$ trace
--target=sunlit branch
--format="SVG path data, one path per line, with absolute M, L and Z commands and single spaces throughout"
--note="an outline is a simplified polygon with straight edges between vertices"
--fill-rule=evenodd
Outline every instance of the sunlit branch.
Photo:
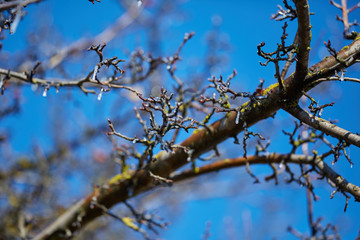
M 25 7 L 30 4 L 35 3 L 41 2 L 43 0 L 24 0 L 26 1 L 21 0 L 19 1 L 13 1 L 2 3 L 0 5 L 0 11 L 2 11 L 17 7 L 20 5 L 23 7 Z
M 341 128 L 323 119 L 311 115 L 302 109 L 298 106 L 294 107 L 291 107 L 286 109 L 284 109 L 296 118 L 314 128 L 319 130 L 340 140 L 343 140 L 350 144 L 352 144 L 358 147 L 360 147 L 360 136 L 351 132 Z
M 360 83 L 360 79 L 356 78 L 346 77 L 331 77 L 327 78 L 322 78 L 318 79 L 313 83 L 318 84 L 323 82 L 334 81 L 338 81 L 343 82 L 341 81 L 347 82 L 351 82 Z

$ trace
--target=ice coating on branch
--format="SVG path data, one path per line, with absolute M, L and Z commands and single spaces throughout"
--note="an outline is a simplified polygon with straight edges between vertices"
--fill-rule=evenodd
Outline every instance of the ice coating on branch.
M 12 24 L 11 25 L 10 30 L 10 34 L 14 34 L 15 33 L 17 28 L 22 16 L 22 12 L 21 7 L 18 7 L 16 11 L 16 16 Z
M 94 71 L 91 79 L 95 81 L 97 72 L 98 72 L 99 67 L 97 64 L 94 69 Z

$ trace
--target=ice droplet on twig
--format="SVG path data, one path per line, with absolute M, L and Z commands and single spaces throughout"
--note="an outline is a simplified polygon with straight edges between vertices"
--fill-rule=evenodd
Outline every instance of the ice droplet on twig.
M 47 94 L 48 88 L 45 88 L 42 95 L 43 97 L 47 97 Z
M 100 93 L 98 95 L 97 99 L 99 102 L 102 98 L 102 97 L 104 90 L 105 89 L 101 88 Z
M 279 167 L 281 170 L 284 166 L 284 162 L 282 160 L 279 165 Z
M 344 72 L 345 71 L 341 70 L 340 81 L 344 81 Z

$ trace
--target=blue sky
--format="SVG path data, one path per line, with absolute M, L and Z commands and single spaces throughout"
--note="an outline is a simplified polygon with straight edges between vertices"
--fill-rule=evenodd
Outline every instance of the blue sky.
M 305 190 L 293 184 L 273 187 L 273 183 L 252 184 L 252 180 L 243 169 L 233 169 L 206 177 L 197 182 L 201 186 L 208 186 L 214 180 L 213 186 L 227 186 L 231 190 L 241 185 L 240 190 L 233 194 L 215 189 L 211 189 L 212 195 L 203 197 L 196 193 L 185 191 L 187 196 L 181 196 L 181 210 L 173 216 L 165 211 L 172 211 L 171 207 L 163 209 L 161 203 L 157 207 L 173 224 L 166 230 L 161 232 L 160 236 L 166 239 L 200 239 L 207 222 L 211 222 L 211 239 L 222 239 L 226 232 L 226 224 L 232 224 L 235 233 L 242 237 L 248 236 L 244 229 L 251 225 L 251 239 L 263 239 L 264 234 L 270 239 L 291 239 L 291 235 L 285 232 L 288 224 L 303 232 L 308 232 L 306 216 L 306 205 Z M 230 43 L 232 49 L 225 53 L 228 60 L 225 65 L 212 69 L 211 74 L 229 75 L 234 68 L 239 72 L 232 86 L 240 91 L 253 91 L 258 84 L 259 78 L 265 79 L 265 86 L 274 83 L 274 70 L 271 65 L 266 68 L 259 65 L 260 58 L 256 53 L 256 45 L 262 41 L 266 42 L 265 50 L 272 51 L 280 40 L 282 22 L 271 21 L 269 16 L 277 11 L 276 5 L 283 1 L 241 1 L 189 0 L 184 2 L 171 19 L 162 19 L 160 30 L 164 40 L 160 43 L 162 55 L 169 56 L 175 52 L 183 37 L 185 32 L 193 31 L 197 34 L 186 45 L 181 54 L 184 61 L 179 63 L 179 70 L 184 69 L 180 76 L 185 78 L 189 63 L 197 63 L 205 54 L 206 37 L 214 19 L 221 19 L 220 37 Z M 112 106 L 118 98 L 105 95 L 100 103 L 93 95 L 86 96 L 77 90 L 62 91 L 58 94 L 51 90 L 45 99 L 40 91 L 34 92 L 28 87 L 24 87 L 23 92 L 22 110 L 20 114 L 9 118 L 1 122 L 0 129 L 12 131 L 11 139 L 15 152 L 26 154 L 31 148 L 33 140 L 48 148 L 52 145 L 47 142 L 52 138 L 49 134 L 54 118 L 48 117 L 50 113 L 56 111 L 51 107 L 63 100 L 68 108 L 60 111 L 68 123 L 74 126 L 85 124 L 104 123 L 108 117 L 112 118 L 116 116 Z M 27 46 L 27 31 L 37 32 L 41 27 L 51 26 L 61 36 L 61 42 L 64 47 L 82 36 L 94 36 L 115 20 L 124 11 L 113 1 L 103 1 L 94 5 L 85 0 L 79 1 L 62 0 L 64 1 L 48 1 L 26 8 L 29 12 L 19 26 L 15 35 L 8 36 L 3 42 L 3 52 L 21 59 L 24 50 Z M 322 104 L 335 101 L 335 106 L 324 111 L 323 118 L 339 120 L 339 125 L 354 132 L 359 132 L 358 123 L 359 113 L 357 104 L 360 100 L 359 86 L 353 83 L 327 83 L 323 91 L 315 90 L 309 93 Z M 339 193 L 330 201 L 329 196 L 332 190 L 326 183 L 316 182 L 317 186 L 315 192 L 322 198 L 314 206 L 315 217 L 324 216 L 323 225 L 329 222 L 337 226 L 344 239 L 354 239 L 360 227 L 358 221 L 360 206 L 351 199 L 348 212 L 342 212 L 346 200 Z M 311 0 L 309 9 L 317 14 L 311 17 L 312 27 L 312 41 L 311 64 L 316 63 L 328 54 L 322 43 L 330 39 L 337 50 L 350 43 L 342 39 L 342 25 L 335 20 L 335 13 L 341 13 L 325 0 Z M 151 51 L 146 43 L 147 33 L 142 29 L 133 29 L 129 28 L 125 34 L 109 43 L 105 54 L 127 58 L 126 50 L 133 50 L 140 45 L 146 51 Z M 280 132 L 281 128 L 291 132 L 293 119 L 289 119 L 285 113 L 281 111 L 277 115 L 278 123 L 267 120 L 258 128 L 265 137 L 268 126 L 275 126 L 278 131 L 270 148 L 274 151 L 285 152 L 289 150 L 287 139 Z M 353 147 L 349 150 L 355 166 L 351 169 L 344 158 L 334 168 L 355 184 L 360 185 L 358 160 L 360 151 Z M 252 167 L 259 177 L 263 177 L 270 173 L 269 169 L 262 167 Z M 289 43 L 296 29 L 296 20 L 289 23 Z M 359 76 L 359 67 L 352 67 L 347 74 L 354 76 Z M 81 67 L 74 71 L 74 78 L 81 76 Z M 3 63 L 0 67 L 9 67 L 13 60 Z M 179 191 L 184 188 L 183 184 L 173 187 Z M 73 97 L 71 101 L 66 100 L 69 91 Z M 359 16 L 359 9 L 352 16 Z M 349 1 L 348 5 L 352 5 L 357 1 Z M 46 36 L 51 44 L 52 36 Z M 230 175 L 232 181 L 227 181 Z

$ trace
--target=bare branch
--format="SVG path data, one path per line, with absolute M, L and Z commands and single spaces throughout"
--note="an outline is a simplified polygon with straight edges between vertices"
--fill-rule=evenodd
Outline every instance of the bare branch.
M 355 32 L 350 32 L 350 27 L 353 26 L 359 25 L 359 24 L 356 19 L 354 22 L 349 22 L 349 18 L 348 14 L 356 9 L 360 7 L 360 2 L 349 9 L 347 7 L 347 0 L 341 0 L 341 5 L 332 0 L 330 0 L 330 4 L 331 4 L 342 11 L 342 17 L 336 15 L 336 18 L 337 20 L 342 22 L 344 26 L 344 30 L 343 34 L 345 39 L 355 39 L 357 35 L 357 33 Z
M 0 68 L 0 76 L 3 75 L 7 80 L 5 81 L 19 81 L 31 84 L 35 84 L 43 86 L 47 89 L 54 86 L 57 90 L 60 87 L 79 87 L 85 94 L 89 93 L 96 94 L 95 90 L 87 89 L 86 86 L 104 88 L 119 88 L 126 89 L 134 93 L 138 92 L 131 88 L 130 87 L 118 84 L 112 82 L 117 79 L 111 78 L 107 80 L 103 81 L 99 81 L 92 78 L 94 70 L 89 73 L 86 77 L 76 80 L 54 79 L 45 79 L 37 78 L 33 77 L 34 73 L 32 72 L 29 74 L 21 73 Z M 114 64 L 111 61 L 110 64 Z M 120 60 L 115 60 L 118 61 Z
M 30 4 L 34 3 L 38 3 L 42 1 L 43 0 L 21 0 L 19 1 L 13 1 L 7 2 L 0 4 L 0 11 L 2 11 L 17 7 L 20 5 L 23 7 L 25 7 Z
M 88 46 L 104 42 L 108 43 L 120 32 L 132 24 L 139 15 L 142 9 L 142 7 L 139 8 L 137 4 L 135 3 L 130 6 L 127 12 L 122 15 L 111 25 L 99 34 L 91 38 L 84 38 L 80 39 L 73 43 L 61 49 L 48 60 L 44 62 L 44 68 L 54 68 L 64 61 L 64 59 L 71 55 L 75 55 L 84 50 L 88 48 Z
M 344 69 L 358 62 L 360 55 L 360 34 L 350 45 L 344 47 L 336 53 L 336 57 L 333 55 L 326 57 L 320 62 L 314 65 L 309 69 L 309 73 L 305 79 L 305 86 L 303 90 L 308 91 L 319 83 L 318 79 L 328 78 L 340 72 Z
M 320 83 L 330 81 L 338 81 L 342 82 L 343 81 L 348 82 L 346 81 L 351 82 L 360 83 L 360 79 L 356 78 L 346 77 L 340 78 L 342 77 L 331 77 L 327 78 L 320 78 L 313 82 L 317 84 Z
M 239 122 L 236 121 L 237 117 L 237 112 L 229 112 L 225 117 L 202 129 L 197 130 L 187 139 L 183 142 L 172 152 L 163 151 L 153 157 L 156 159 L 150 165 L 148 170 L 142 169 L 133 174 L 132 178 L 105 186 L 99 191 L 95 191 L 89 196 L 83 200 L 81 205 L 76 209 L 72 208 L 61 217 L 49 226 L 53 231 L 46 230 L 35 239 L 41 239 L 51 236 L 55 236 L 66 230 L 73 232 L 78 230 L 97 217 L 103 214 L 101 210 L 90 207 L 91 198 L 95 196 L 98 198 L 98 202 L 108 208 L 138 194 L 153 188 L 153 180 L 148 171 L 158 176 L 167 178 L 173 172 L 180 167 L 188 163 L 189 156 L 188 152 L 191 151 L 191 157 L 196 158 L 206 151 L 213 149 L 218 144 L 228 138 L 232 138 L 240 132 L 244 130 L 244 121 L 250 127 L 259 121 L 273 115 L 277 111 L 284 105 L 281 100 L 282 96 L 278 83 L 270 86 L 262 91 L 264 98 L 260 99 L 255 103 L 248 102 L 244 103 L 241 107 Z M 306 76 L 307 84 L 304 90 L 308 90 L 315 86 L 314 81 L 319 78 L 324 78 L 331 77 L 337 69 L 347 67 L 356 62 L 355 56 L 360 53 L 360 37 L 346 48 L 338 52 L 338 57 L 346 60 L 346 65 L 340 66 L 333 56 L 327 58 L 312 67 L 314 73 Z M 288 86 L 292 87 L 296 84 L 291 76 L 284 80 L 284 86 Z M 359 137 L 351 133 L 350 136 L 356 139 Z M 81 224 L 77 224 L 79 216 L 81 216 Z M 301 97 L 295 95 L 294 99 L 298 100 Z M 301 88 L 297 90 L 301 93 L 303 89 Z M 360 145 L 360 141 L 358 141 L 357 147 Z M 333 173 L 328 176 L 334 177 Z M 305 119 L 309 118 L 307 113 Z M 325 168 L 324 164 L 321 168 Z
M 233 138 L 245 128 L 244 126 L 249 127 L 274 114 L 281 108 L 291 109 L 284 101 L 280 84 L 276 83 L 258 92 L 261 98 L 254 101 L 250 100 L 239 107 L 239 111 L 228 112 L 225 117 L 201 129 L 197 130 L 188 138 L 171 151 L 162 151 L 155 155 L 146 167 L 130 173 L 130 178 L 111 181 L 99 188 L 94 189 L 93 193 L 84 199 L 77 205 L 71 208 L 40 234 L 36 239 L 59 236 L 59 233 L 72 233 L 78 230 L 97 217 L 104 213 L 100 209 L 91 207 L 92 198 L 96 198 L 98 203 L 109 209 L 116 204 L 153 188 L 153 178 L 151 174 L 157 178 L 169 179 L 169 175 L 179 168 L 189 163 L 189 159 L 199 158 L 202 154 L 216 147 L 216 145 L 228 138 Z M 315 86 L 316 79 L 331 77 L 335 72 L 347 67 L 356 62 L 360 53 L 360 39 L 355 39 L 352 44 L 337 53 L 338 58 L 331 56 L 312 67 L 310 73 L 307 73 L 309 38 L 310 31 L 309 26 L 307 1 L 296 1 L 299 18 L 299 52 L 295 78 L 291 76 L 283 81 L 283 86 L 287 89 L 292 89 L 296 92 L 291 99 L 297 102 L 304 91 L 308 91 Z M 329 171 L 326 176 L 330 178 L 332 182 L 336 183 L 341 191 L 350 192 L 358 198 L 357 188 L 349 189 L 354 185 L 350 185 L 337 175 L 326 168 L 321 159 L 319 159 L 318 168 L 323 171 Z M 358 136 L 354 134 L 346 135 L 341 137 L 349 140 L 352 136 L 359 147 Z M 327 122 L 317 119 L 318 125 L 326 130 Z M 306 121 L 312 119 L 306 114 Z M 154 101 L 148 97 L 147 102 Z M 325 123 L 325 127 L 320 124 Z
M 213 172 L 217 172 L 224 169 L 242 166 L 246 166 L 247 163 L 252 164 L 286 163 L 303 164 L 308 164 L 312 165 L 315 164 L 318 169 L 329 179 L 342 191 L 349 193 L 358 201 L 360 201 L 360 188 L 355 185 L 350 183 L 332 169 L 323 161 L 321 156 L 313 156 L 290 154 L 269 154 L 264 156 L 248 156 L 247 158 L 241 157 L 236 158 L 226 159 L 219 161 L 197 168 L 197 171 L 195 172 L 191 170 L 186 170 L 176 175 L 171 178 L 174 182 L 180 181 L 205 174 Z
M 297 15 L 298 27 L 298 39 L 297 56 L 296 69 L 294 77 L 294 80 L 296 84 L 295 89 L 291 89 L 289 94 L 291 94 L 295 91 L 297 91 L 303 86 L 304 80 L 307 74 L 309 58 L 311 35 L 310 28 L 311 30 L 310 19 L 310 15 L 308 1 L 306 0 L 296 0 L 295 2 Z
M 360 136 L 351 132 L 341 128 L 323 119 L 319 118 L 315 116 L 312 116 L 298 106 L 290 108 L 288 108 L 284 109 L 296 118 L 314 128 L 319 130 L 340 140 L 343 140 L 350 144 L 352 144 L 358 147 L 360 147 Z
M 282 70 L 281 75 L 281 79 L 285 79 L 287 73 L 290 67 L 294 60 L 293 55 L 294 57 L 294 52 L 290 52 L 288 56 L 288 58 L 283 69 Z M 293 46 L 294 44 L 295 46 L 298 41 L 298 32 L 297 32 L 294 39 L 293 44 Z

